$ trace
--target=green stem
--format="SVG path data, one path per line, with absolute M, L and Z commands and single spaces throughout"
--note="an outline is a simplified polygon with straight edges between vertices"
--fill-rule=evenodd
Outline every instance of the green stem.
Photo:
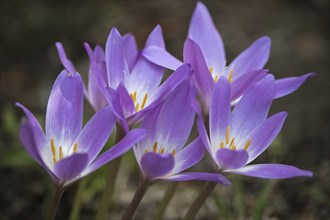
M 123 213 L 122 218 L 122 220 L 131 220 L 133 217 L 136 211 L 136 210 L 140 203 L 147 189 L 148 185 L 149 184 L 145 181 L 141 181 L 139 186 L 137 189 L 131 202 L 126 208 Z
M 166 209 L 174 194 L 176 190 L 178 183 L 179 182 L 173 182 L 171 183 L 170 183 L 166 190 L 165 194 L 158 208 L 155 216 L 155 220 L 162 220 Z
M 51 203 L 46 219 L 47 220 L 54 220 L 56 216 L 57 211 L 60 201 L 65 190 L 62 185 L 60 185 L 55 187 Z
M 202 190 L 194 202 L 190 207 L 184 218 L 184 220 L 193 220 L 200 209 L 208 197 L 212 192 L 217 184 L 218 183 L 212 182 L 206 182 Z
M 88 181 L 88 177 L 84 177 L 79 183 L 79 184 L 76 194 L 75 192 L 75 196 L 72 210 L 71 211 L 69 220 L 75 220 L 79 219 L 79 218 L 81 207 L 83 200 L 82 195 L 85 189 L 85 187 Z
M 109 172 L 106 181 L 105 188 L 104 188 L 99 207 L 96 215 L 95 220 L 101 220 L 106 219 L 106 217 L 115 188 L 115 184 L 120 165 L 121 159 L 121 157 L 119 157 L 109 163 Z M 120 125 L 117 124 L 116 130 L 116 134 L 115 143 L 116 145 L 125 136 L 125 132 Z

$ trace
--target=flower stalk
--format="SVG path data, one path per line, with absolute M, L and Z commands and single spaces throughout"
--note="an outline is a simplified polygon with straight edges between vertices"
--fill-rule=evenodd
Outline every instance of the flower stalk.
M 56 216 L 57 211 L 60 201 L 65 190 L 66 189 L 62 186 L 64 185 L 57 185 L 59 186 L 55 186 L 53 195 L 49 210 L 48 211 L 47 215 L 46 220 L 54 220 Z
M 172 182 L 174 183 L 170 183 L 166 190 L 165 194 L 156 212 L 154 220 L 159 220 L 163 219 L 164 214 L 167 207 L 173 196 L 174 195 L 177 188 L 178 182 Z

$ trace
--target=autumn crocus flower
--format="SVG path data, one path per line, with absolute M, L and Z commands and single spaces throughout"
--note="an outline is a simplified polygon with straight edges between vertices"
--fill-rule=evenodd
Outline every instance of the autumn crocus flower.
M 132 131 L 119 143 L 100 155 L 99 154 L 110 135 L 115 124 L 116 118 L 112 111 L 111 105 L 106 107 L 96 113 L 82 129 L 83 109 L 83 85 L 81 77 L 78 73 L 71 74 L 64 70 L 60 74 L 56 80 L 51 91 L 47 107 L 45 133 L 36 119 L 29 110 L 19 103 L 15 104 L 25 112 L 27 119 L 22 122 L 20 133 L 21 140 L 24 146 L 33 159 L 43 167 L 51 177 L 56 186 L 64 187 L 94 171 L 105 164 L 129 150 L 131 146 L 145 135 L 145 132 L 140 129 Z
M 261 178 L 278 179 L 289 178 L 299 176 L 312 176 L 312 172 L 299 169 L 292 166 L 279 164 L 265 164 L 247 165 L 260 155 L 271 143 L 279 133 L 287 115 L 286 111 L 275 114 L 268 118 L 267 115 L 276 91 L 275 81 L 272 75 L 268 75 L 256 84 L 248 89 L 231 113 L 231 102 L 230 97 L 231 89 L 230 84 L 225 76 L 221 77 L 217 83 L 213 92 L 211 102 L 209 119 L 210 131 L 208 136 L 201 118 L 199 116 L 199 129 L 201 137 L 207 149 L 213 160 L 217 165 L 219 173 L 233 173 Z
M 194 79 L 203 107 L 203 111 L 209 110 L 210 100 L 214 85 L 221 76 L 225 76 L 230 83 L 232 88 L 231 97 L 232 104 L 235 104 L 246 90 L 250 86 L 260 80 L 268 74 L 268 71 L 262 70 L 268 60 L 270 52 L 271 41 L 269 37 L 265 36 L 258 39 L 250 46 L 241 53 L 228 65 L 227 64 L 223 42 L 220 35 L 215 26 L 211 16 L 204 4 L 200 2 L 198 2 L 191 19 L 188 36 L 184 46 L 183 57 L 184 55 L 184 63 L 190 63 L 194 72 Z M 145 48 L 142 53 L 147 59 L 157 64 L 173 70 L 183 63 L 161 48 L 153 47 Z M 309 73 L 299 77 L 292 77 L 276 80 L 276 90 L 274 98 L 278 98 L 289 94 L 299 88 L 308 77 L 315 75 L 315 73 Z

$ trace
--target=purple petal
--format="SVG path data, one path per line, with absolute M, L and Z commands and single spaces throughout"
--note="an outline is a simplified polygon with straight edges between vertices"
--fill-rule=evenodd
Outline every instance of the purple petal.
M 195 140 L 174 155 L 174 161 L 175 163 L 174 168 L 171 172 L 173 175 L 178 173 L 191 167 L 197 163 L 201 160 L 204 154 L 205 150 L 205 148 L 202 141 L 200 137 L 197 137 Z
M 219 144 L 221 140 L 224 140 L 227 128 L 230 122 L 231 104 L 230 96 L 231 94 L 231 88 L 227 78 L 223 76 L 217 82 L 212 94 L 212 98 L 211 103 L 209 120 L 210 128 L 210 135 L 212 146 L 215 144 Z
M 270 74 L 269 74 L 256 84 L 247 90 L 240 101 L 235 107 L 232 113 L 232 119 L 231 123 L 230 132 L 235 138 L 237 140 L 243 139 L 266 118 L 271 104 L 274 97 L 275 89 L 275 82 L 274 77 Z
M 138 51 L 137 44 L 135 38 L 132 34 L 126 34 L 123 36 L 123 40 L 124 52 L 125 56 L 129 65 L 129 70 L 132 70 L 133 66 L 134 66 L 139 53 Z
M 78 73 L 72 74 L 67 73 L 66 71 L 62 71 L 56 80 L 53 86 L 48 102 L 46 116 L 46 134 L 48 138 L 53 138 L 57 141 L 57 145 L 61 146 L 66 145 L 71 145 L 78 135 L 81 130 L 82 126 L 83 106 L 83 83 L 81 78 Z
M 108 106 L 96 112 L 96 113 L 89 121 L 85 126 L 78 136 L 76 141 L 78 144 L 78 152 L 87 153 L 90 161 L 93 161 L 99 153 L 107 141 L 111 134 L 115 123 L 116 119 L 112 111 L 111 106 Z
M 245 165 L 248 159 L 248 155 L 246 151 L 244 150 L 231 150 L 224 148 L 223 149 L 219 149 L 216 153 L 216 162 L 219 168 L 219 169 L 224 170 L 236 169 L 241 167 Z
M 264 70 L 257 70 L 255 71 L 254 71 L 242 74 L 236 80 L 231 83 L 232 90 L 231 93 L 231 100 L 232 102 L 236 100 L 242 96 L 246 90 L 254 84 L 259 81 L 267 75 L 267 72 Z
M 108 78 L 108 85 L 112 88 L 116 89 L 120 83 L 124 81 L 126 77 L 126 76 L 129 72 L 128 64 L 125 58 L 123 42 L 123 38 L 115 27 L 111 31 L 107 40 L 105 52 L 105 56 L 107 68 Z
M 160 25 L 157 25 L 149 35 L 147 40 L 146 42 L 146 46 L 144 47 L 155 46 L 165 49 L 165 43 L 163 38 L 162 29 Z
M 204 56 L 208 69 L 212 67 L 216 71 L 222 72 L 226 61 L 224 48 L 223 43 L 221 37 L 216 28 L 214 24 L 211 16 L 209 12 L 203 3 L 198 2 L 194 12 L 192 16 L 189 28 L 189 32 L 188 37 L 194 41 L 198 44 Z
M 215 84 L 209 69 L 206 64 L 201 50 L 197 44 L 195 42 L 188 38 L 185 43 L 184 48 L 184 62 L 190 64 L 192 69 L 194 70 L 193 76 L 195 84 L 202 102 L 204 108 L 208 108 L 210 104 L 211 95 Z
M 163 67 L 173 70 L 175 70 L 180 67 L 183 63 L 179 60 L 166 51 L 165 49 L 157 46 L 149 46 L 145 48 L 141 53 L 145 58 L 151 62 L 160 66 Z
M 227 74 L 229 74 L 233 67 L 234 71 L 233 80 L 235 80 L 242 74 L 256 70 L 262 69 L 268 60 L 269 58 L 270 53 L 271 41 L 269 37 L 265 36 L 258 39 L 250 46 L 246 49 L 232 61 L 227 70 Z
M 257 165 L 252 165 L 246 166 L 236 170 L 230 171 L 228 171 L 228 172 L 249 176 L 261 178 L 274 179 L 282 179 L 296 177 L 303 176 L 312 177 L 313 173 L 309 171 L 303 170 L 300 169 L 289 165 L 277 164 L 255 164 Z
M 224 176 L 220 174 L 214 173 L 193 172 L 188 172 L 186 173 L 182 173 L 172 176 L 171 176 L 160 178 L 161 179 L 173 181 L 190 181 L 192 180 L 207 181 L 215 182 L 226 185 L 231 185 L 231 182 Z
M 121 107 L 123 112 L 124 118 L 126 118 L 130 116 L 135 113 L 135 109 L 134 104 L 132 99 L 128 93 L 125 87 L 121 84 L 120 84 L 117 89 L 117 94 L 118 92 Z
M 69 181 L 74 178 L 81 174 L 88 164 L 89 160 L 88 158 L 88 154 L 82 154 L 76 153 L 57 162 L 54 167 L 54 172 L 55 174 L 59 179 L 61 183 L 66 183 L 64 182 Z
M 150 152 L 143 155 L 140 162 L 141 168 L 145 176 L 145 178 L 150 179 L 155 179 L 155 178 L 164 176 L 172 170 L 174 166 L 174 159 L 172 155 L 168 153 L 162 154 Z
M 73 64 L 67 57 L 64 49 L 62 44 L 59 42 L 58 42 L 55 44 L 57 49 L 60 60 L 65 69 L 70 73 L 73 74 L 77 72 L 76 69 Z
M 287 112 L 280 112 L 270 117 L 251 133 L 249 139 L 251 139 L 251 143 L 248 149 L 249 157 L 248 163 L 249 163 L 261 154 L 264 150 L 268 148 L 268 147 L 276 137 L 280 131 L 282 127 L 287 116 Z M 247 139 L 245 142 L 248 141 Z
M 146 136 L 146 132 L 144 130 L 140 129 L 135 129 L 127 133 L 127 134 L 119 143 L 112 147 L 108 150 L 97 157 L 94 161 L 83 174 L 83 176 L 84 176 L 96 170 L 110 161 L 120 156 L 130 150 L 134 144 Z
M 307 79 L 310 77 L 316 76 L 318 74 L 314 73 L 309 73 L 302 76 L 296 77 L 289 77 L 281 79 L 275 81 L 276 89 L 275 98 L 279 98 L 287 95 L 297 90 L 305 81 Z

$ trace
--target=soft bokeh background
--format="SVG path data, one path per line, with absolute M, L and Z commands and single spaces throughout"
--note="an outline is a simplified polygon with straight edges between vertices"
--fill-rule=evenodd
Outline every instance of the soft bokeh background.
M 271 112 L 288 111 L 289 116 L 279 137 L 272 145 L 255 163 L 278 162 L 290 164 L 313 171 L 315 175 L 313 178 L 300 178 L 278 181 L 273 181 L 234 176 L 230 177 L 234 183 L 233 187 L 218 186 L 199 213 L 197 219 L 329 219 L 330 200 L 329 163 L 329 0 L 274 1 L 256 1 L 205 1 L 224 40 L 228 59 L 230 61 L 257 38 L 264 35 L 270 36 L 272 40 L 271 58 L 266 67 L 278 78 L 299 75 L 313 71 L 318 73 L 317 77 L 310 79 L 296 93 L 274 102 Z M 1 88 L 1 119 L 0 168 L 1 174 L 0 219 L 41 219 L 46 208 L 51 191 L 50 177 L 29 157 L 18 140 L 19 124 L 23 114 L 14 107 L 14 101 L 21 101 L 43 122 L 48 96 L 53 82 L 62 68 L 53 43 L 60 40 L 64 45 L 69 57 L 76 65 L 81 74 L 86 78 L 88 67 L 88 60 L 82 45 L 86 41 L 93 45 L 97 44 L 104 45 L 111 27 L 116 26 L 122 33 L 131 32 L 136 36 L 138 44 L 142 48 L 147 35 L 158 23 L 162 25 L 168 51 L 182 59 L 182 50 L 190 18 L 195 6 L 196 1 L 98 1 L 84 2 L 78 1 L 67 3 L 63 1 L 52 2 L 32 1 L 1 1 Z M 109 219 L 117 219 L 130 200 L 138 183 L 138 171 L 133 157 L 131 153 L 125 155 L 120 172 L 114 199 L 109 214 Z M 80 219 L 93 219 L 99 201 L 107 170 L 107 166 L 86 180 L 86 187 L 81 197 L 82 207 Z M 176 219 L 181 218 L 203 185 L 199 182 L 180 183 L 172 200 L 165 214 L 165 219 Z M 166 188 L 170 184 L 163 182 L 150 188 L 137 212 L 136 219 L 153 219 L 153 215 Z M 75 183 L 64 195 L 58 214 L 58 219 L 68 219 L 79 183 Z M 86 118 L 90 117 L 92 112 L 86 101 Z

